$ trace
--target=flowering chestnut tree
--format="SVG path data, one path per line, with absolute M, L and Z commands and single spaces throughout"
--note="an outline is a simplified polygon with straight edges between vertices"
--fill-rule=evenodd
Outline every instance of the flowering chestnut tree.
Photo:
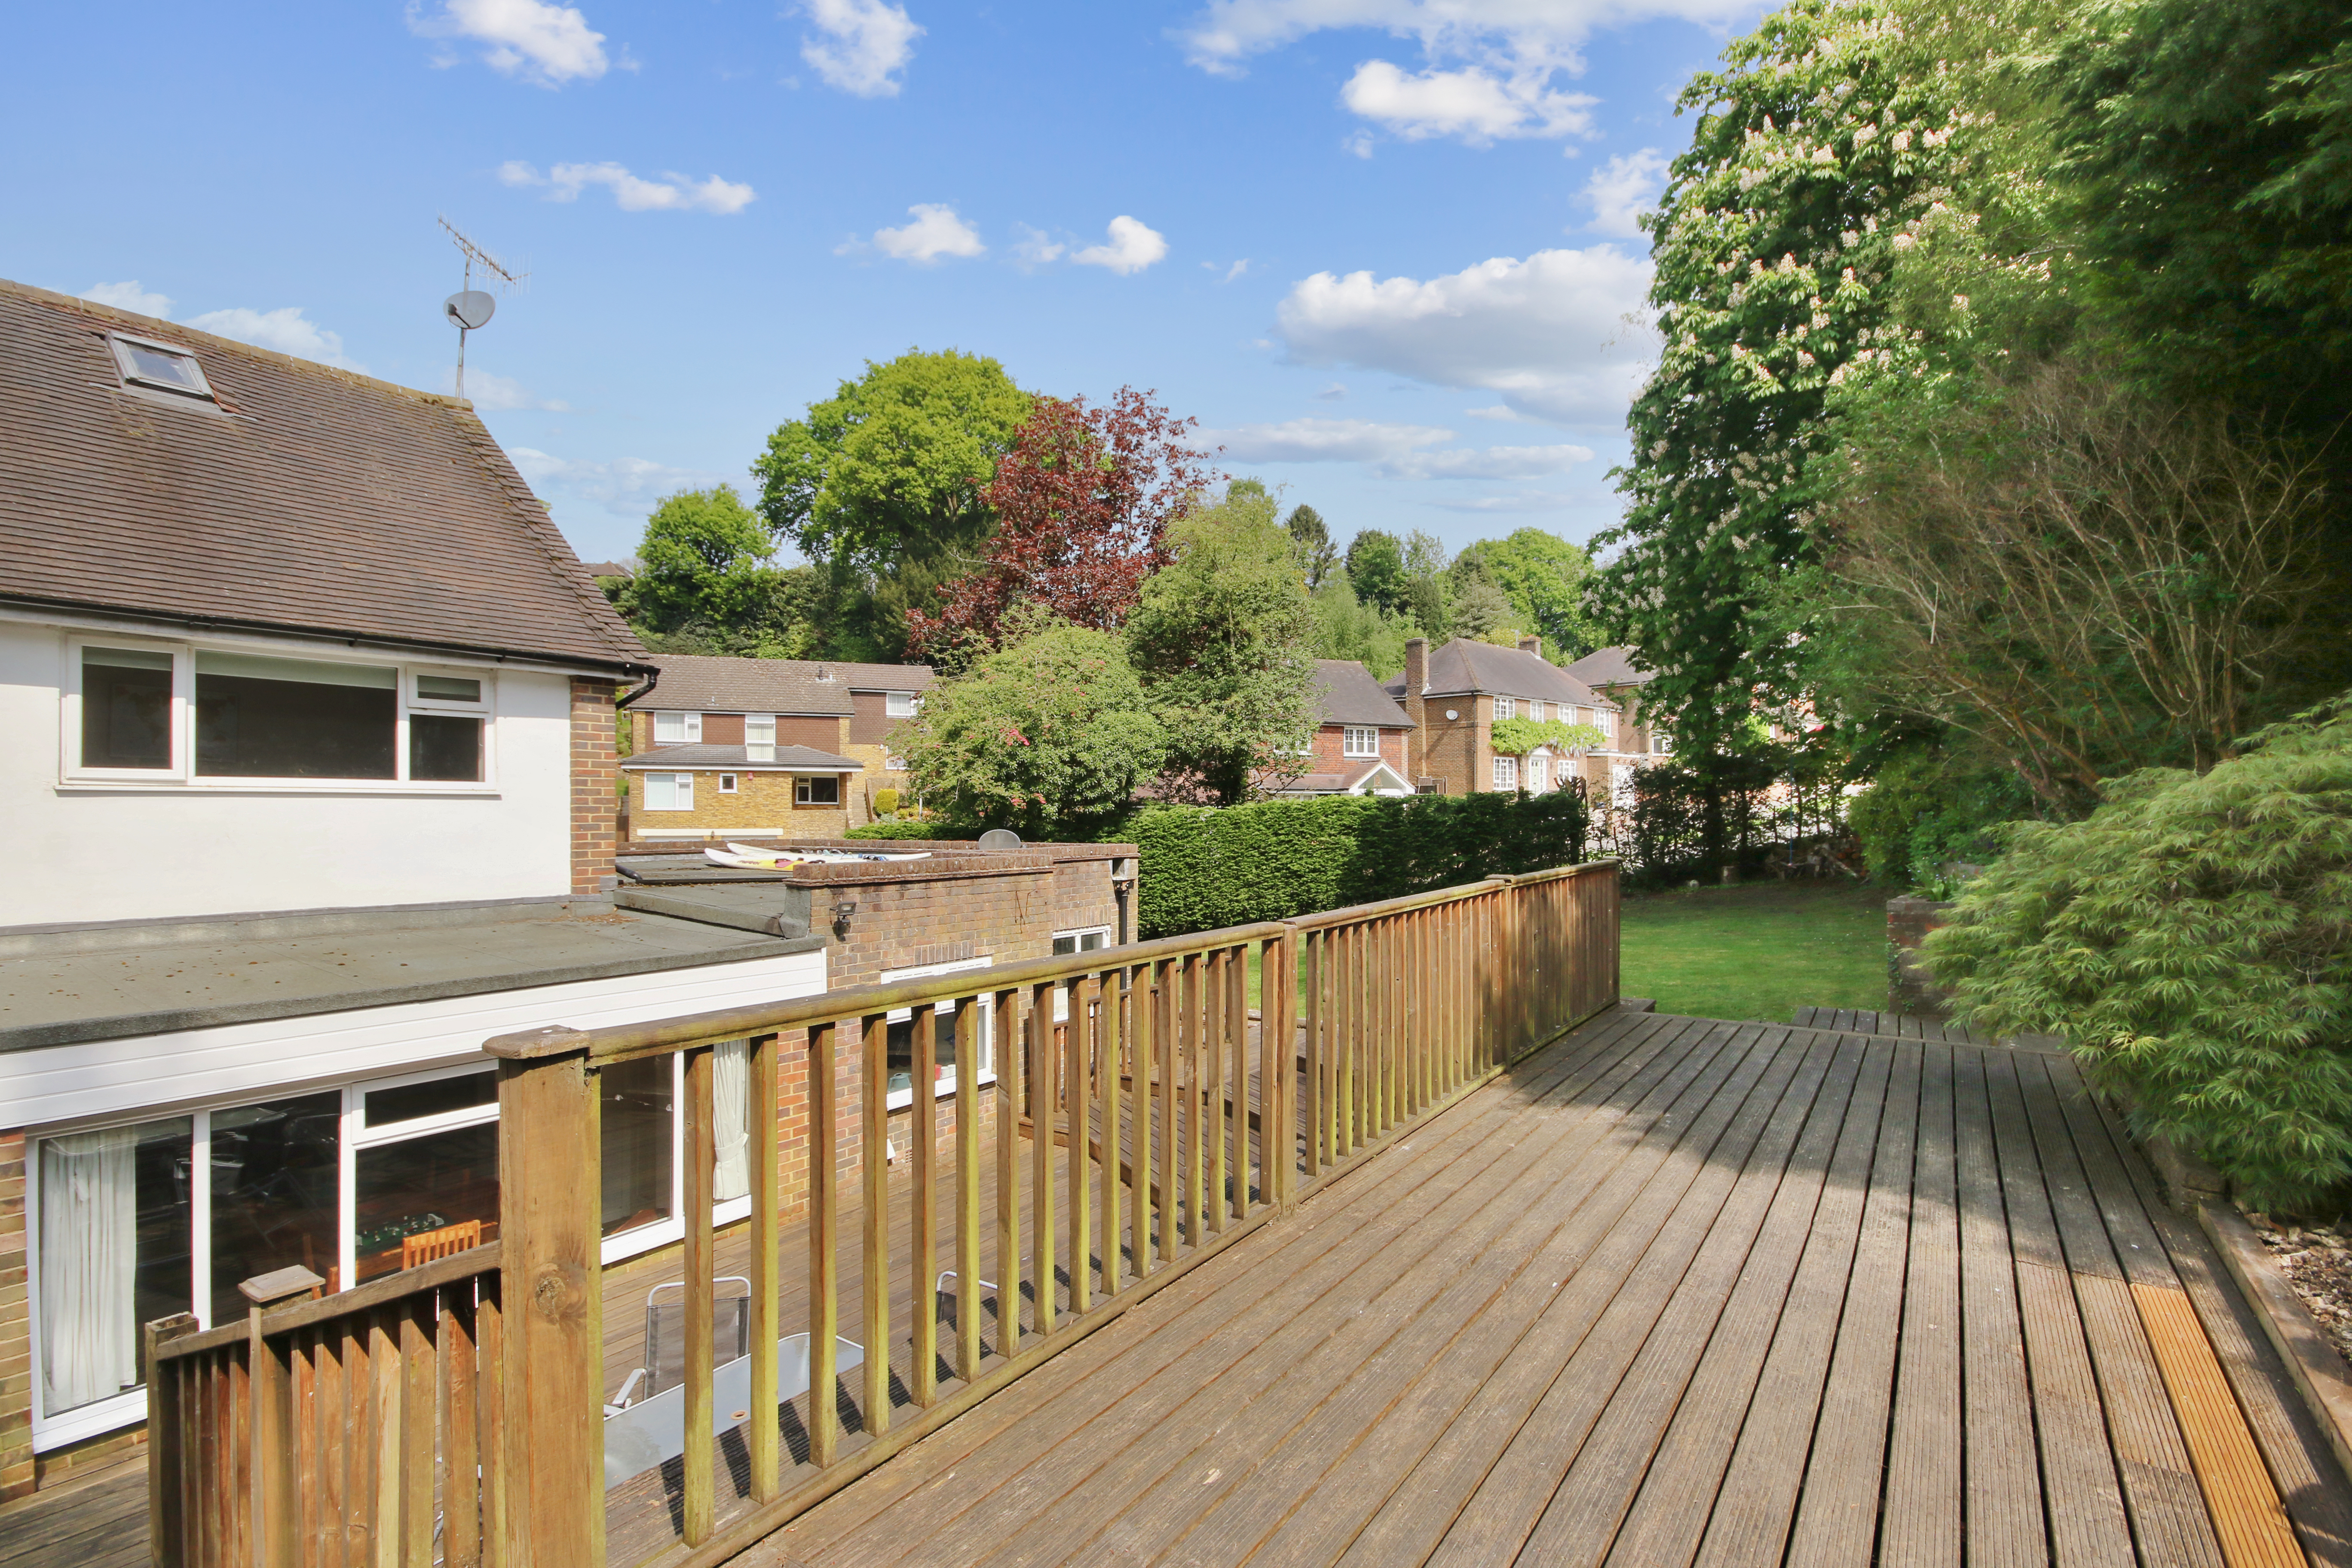
M 1209 455 L 1188 442 L 1197 419 L 1175 417 L 1147 393 L 1124 386 L 1106 405 L 1079 399 L 1038 398 L 980 499 L 998 521 L 977 570 L 942 587 L 938 610 L 909 616 L 909 650 L 949 664 L 964 662 L 996 646 L 1007 616 L 1019 605 L 1035 607 L 1071 626 L 1107 631 L 1119 628 L 1138 601 L 1143 581 L 1170 560 L 1166 531 L 1192 509 L 1215 476 L 1204 465 Z

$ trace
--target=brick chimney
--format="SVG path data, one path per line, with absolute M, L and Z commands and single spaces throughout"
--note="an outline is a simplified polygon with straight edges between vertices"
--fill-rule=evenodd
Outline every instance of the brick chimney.
M 1536 655 L 1539 658 L 1541 653 L 1541 640 L 1538 636 L 1524 635 L 1518 639 L 1517 647 L 1522 651 Z
M 1413 637 L 1406 640 L 1402 705 L 1417 727 L 1410 734 L 1407 749 L 1408 769 L 1416 783 L 1426 771 L 1426 739 L 1423 694 L 1426 684 L 1428 644 L 1424 637 Z

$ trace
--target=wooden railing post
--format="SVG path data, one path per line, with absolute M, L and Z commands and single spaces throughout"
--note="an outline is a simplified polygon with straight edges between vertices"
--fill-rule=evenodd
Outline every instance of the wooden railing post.
M 505 1563 L 513 1568 L 558 1563 L 600 1568 L 605 1559 L 601 1406 L 603 1351 L 600 1271 L 598 1082 L 578 1034 L 560 1027 L 505 1039 L 499 1065 L 500 1292 L 504 1309 L 502 1452 L 507 1480 Z

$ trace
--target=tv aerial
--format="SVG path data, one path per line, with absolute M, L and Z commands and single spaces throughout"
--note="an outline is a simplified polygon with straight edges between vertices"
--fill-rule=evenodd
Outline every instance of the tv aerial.
M 445 318 L 458 330 L 459 337 L 455 391 L 457 397 L 463 399 L 466 342 L 467 332 L 486 326 L 495 313 L 496 300 L 490 292 L 474 288 L 474 268 L 480 267 L 502 291 L 511 292 L 520 288 L 530 275 L 504 264 L 442 216 L 437 220 L 465 257 L 465 287 L 444 301 Z

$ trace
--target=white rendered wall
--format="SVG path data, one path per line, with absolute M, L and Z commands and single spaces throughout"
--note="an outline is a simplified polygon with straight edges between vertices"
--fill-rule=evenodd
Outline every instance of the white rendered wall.
M 497 689 L 490 738 L 492 788 L 469 794 L 382 791 L 68 786 L 62 784 L 60 693 L 67 665 L 67 627 L 0 618 L 0 927 L 282 910 L 564 896 L 570 889 L 570 687 L 567 674 L 482 665 Z M 270 650 L 299 658 L 306 645 L 289 639 Z M 436 667 L 468 668 L 467 659 L 435 659 Z

